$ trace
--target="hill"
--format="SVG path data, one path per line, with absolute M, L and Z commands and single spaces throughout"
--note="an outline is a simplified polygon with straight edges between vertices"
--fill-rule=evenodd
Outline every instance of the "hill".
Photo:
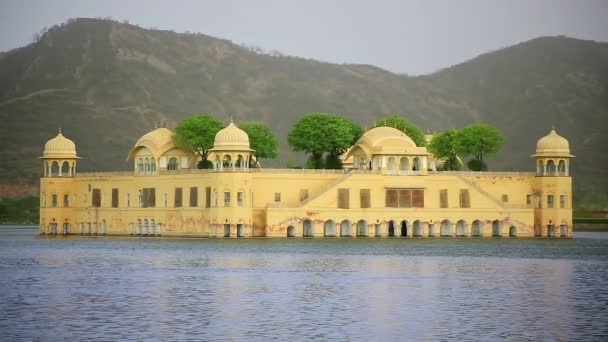
M 602 131 L 608 121 L 608 44 L 561 37 L 539 38 L 484 55 L 427 76 L 411 77 L 395 74 L 369 65 L 341 65 L 294 57 L 260 53 L 227 41 L 199 34 L 179 34 L 168 31 L 149 30 L 108 20 L 76 19 L 52 28 L 35 43 L 0 55 L 0 133 L 1 151 L 0 179 L 3 183 L 36 184 L 41 173 L 39 157 L 45 143 L 61 126 L 66 135 L 76 141 L 79 154 L 83 157 L 78 170 L 118 170 L 131 168 L 125 161 L 126 154 L 139 136 L 154 128 L 155 122 L 168 121 L 170 127 L 193 113 L 210 113 L 225 121 L 232 115 L 236 121 L 259 120 L 268 123 L 277 133 L 281 142 L 281 158 L 273 165 L 284 166 L 288 160 L 303 160 L 302 156 L 289 151 L 286 141 L 287 130 L 306 112 L 323 111 L 342 114 L 367 127 L 383 116 L 395 114 L 403 115 L 424 129 L 441 130 L 477 122 L 484 122 L 497 126 L 506 136 L 504 151 L 488 164 L 492 170 L 533 170 L 534 164 L 528 156 L 534 152 L 535 141 L 555 125 L 560 133 L 570 139 L 576 159 L 572 170 L 577 180 L 587 184 L 606 180 L 608 157 L 601 151 L 608 138 Z M 0 187 L 10 192 L 11 186 Z

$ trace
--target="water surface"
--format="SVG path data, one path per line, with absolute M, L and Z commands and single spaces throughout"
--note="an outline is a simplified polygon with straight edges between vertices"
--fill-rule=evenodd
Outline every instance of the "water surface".
M 375 239 L 268 239 L 224 240 L 127 237 L 40 237 L 35 229 L 14 229 L 3 227 L 0 235 L 0 340 L 173 340 L 177 339 L 266 341 L 270 339 L 411 340 L 606 340 L 608 328 L 608 233 L 575 233 L 575 239 Z

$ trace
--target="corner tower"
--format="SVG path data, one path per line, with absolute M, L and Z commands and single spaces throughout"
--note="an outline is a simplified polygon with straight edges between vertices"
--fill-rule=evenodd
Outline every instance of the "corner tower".
M 558 237 L 572 237 L 572 180 L 570 176 L 570 160 L 575 157 L 570 152 L 568 140 L 558 134 L 554 127 L 549 134 L 538 140 L 534 156 L 536 163 L 536 179 L 533 193 L 535 213 L 535 236 Z
M 44 168 L 44 177 L 70 177 L 76 173 L 76 161 L 81 158 L 77 156 L 76 151 L 75 143 L 71 140 L 63 136 L 60 129 L 58 135 L 46 142 L 42 157 Z

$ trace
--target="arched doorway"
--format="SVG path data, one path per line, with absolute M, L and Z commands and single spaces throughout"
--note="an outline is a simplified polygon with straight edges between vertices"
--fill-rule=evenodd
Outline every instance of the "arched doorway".
M 501 222 L 498 220 L 494 220 L 492 224 L 492 236 L 495 237 L 501 237 L 502 235 L 502 222 Z
M 141 219 L 138 219 L 137 222 L 136 233 L 137 235 L 141 235 L 142 233 L 142 223 Z
M 440 236 L 443 237 L 452 237 L 452 225 L 450 221 L 446 219 L 447 220 L 442 221 L 440 231 Z
M 244 237 L 244 224 L 239 224 L 241 223 L 237 224 L 237 237 Z
M 82 234 L 84 233 L 84 224 L 81 222 L 79 225 L 79 233 Z
M 148 235 L 149 223 L 147 219 L 145 219 L 144 218 L 143 223 L 142 235 Z
M 394 237 L 395 235 L 395 228 L 396 224 L 395 221 L 391 220 L 388 224 L 388 236 L 390 237 Z
M 314 237 L 314 224 L 311 220 L 307 219 L 303 221 L 303 236 L 306 237 Z
M 160 222 L 157 225 L 157 229 L 156 233 L 157 235 L 161 235 L 162 233 L 162 229 L 161 231 L 162 226 Z
M 368 235 L 368 224 L 365 220 L 361 220 L 357 222 L 357 227 L 356 236 L 359 237 L 367 237 Z
M 176 157 L 171 157 L 169 160 L 167 168 L 167 170 L 172 171 L 174 171 L 178 169 L 178 162 Z
M 459 220 L 456 225 L 456 236 L 459 237 L 465 237 L 469 234 L 467 234 L 468 226 L 465 220 Z
M 402 157 L 400 160 L 400 166 L 399 170 L 402 171 L 408 171 L 410 170 L 409 159 L 406 157 Z
M 336 224 L 333 220 L 329 220 L 324 223 L 324 236 L 327 237 L 335 237 L 336 235 Z
M 412 170 L 415 171 L 421 171 L 422 168 L 421 161 L 420 157 L 415 157 L 413 160 L 413 166 Z
M 343 237 L 352 237 L 352 225 L 351 221 L 347 220 L 343 220 L 340 225 L 340 236 Z
M 553 224 L 549 224 L 547 227 L 547 236 L 550 237 L 555 237 L 555 228 Z
M 293 226 L 288 226 L 287 229 L 287 237 L 295 237 L 295 227 Z
M 483 226 L 481 221 L 479 220 L 474 220 L 472 226 L 472 231 L 471 235 L 476 237 L 480 237 L 483 236 Z
M 107 225 L 105 219 L 103 219 L 101 223 L 101 234 L 105 235 L 107 231 Z
M 400 226 L 401 224 L 400 234 L 401 237 L 405 237 L 409 236 L 409 231 L 410 227 L 409 226 L 409 222 L 406 220 L 402 220 Z
M 422 237 L 423 235 L 422 224 L 420 220 L 415 220 L 413 224 L 413 236 L 416 237 Z
M 568 226 L 565 224 L 561 224 L 560 227 L 560 237 L 567 237 L 568 235 Z
M 150 220 L 149 231 L 149 235 L 155 235 L 155 232 L 156 224 L 154 219 L 152 219 Z
M 511 226 L 509 229 L 509 237 L 517 237 L 517 228 L 515 226 Z

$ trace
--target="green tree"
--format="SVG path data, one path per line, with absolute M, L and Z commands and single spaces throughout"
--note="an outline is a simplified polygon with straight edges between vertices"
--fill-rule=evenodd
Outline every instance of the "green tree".
M 445 160 L 444 167 L 445 170 L 460 170 L 460 162 L 459 162 L 456 150 L 455 138 L 457 134 L 457 131 L 452 129 L 438 134 L 434 135 L 430 142 L 428 146 L 428 150 L 432 153 L 434 157 Z
M 207 167 L 211 163 L 207 160 L 209 151 L 213 146 L 216 133 L 224 127 L 224 124 L 220 121 L 208 115 L 196 115 L 188 118 L 179 123 L 175 130 L 175 133 L 173 138 L 176 145 L 182 148 L 187 149 L 200 156 L 201 160 L 198 165 L 199 168 Z
M 288 142 L 291 148 L 295 151 L 302 151 L 311 155 L 306 166 L 312 168 L 320 168 L 324 167 L 323 156 L 326 152 L 329 154 L 333 160 L 351 146 L 361 134 L 361 128 L 355 124 L 348 120 L 333 114 L 323 113 L 309 113 L 304 116 L 293 126 L 288 135 Z
M 239 125 L 239 127 L 248 134 L 250 142 L 250 147 L 254 150 L 253 155 L 257 162 L 260 158 L 269 159 L 275 159 L 278 155 L 278 141 L 275 135 L 265 124 L 257 122 L 247 122 Z M 250 157 L 250 166 L 252 161 Z
M 396 128 L 402 131 L 407 135 L 415 142 L 417 146 L 425 146 L 426 143 L 423 131 L 418 127 L 406 119 L 402 117 L 398 116 L 390 116 L 380 120 L 375 123 L 374 127 L 379 127 L 383 126 L 392 127 Z
M 498 153 L 504 142 L 504 138 L 497 128 L 484 124 L 474 124 L 467 126 L 456 133 L 455 141 L 456 152 L 461 155 L 468 155 L 473 156 L 475 162 L 470 162 L 466 164 L 477 172 L 488 168 L 484 161 L 484 157 L 494 156 Z

